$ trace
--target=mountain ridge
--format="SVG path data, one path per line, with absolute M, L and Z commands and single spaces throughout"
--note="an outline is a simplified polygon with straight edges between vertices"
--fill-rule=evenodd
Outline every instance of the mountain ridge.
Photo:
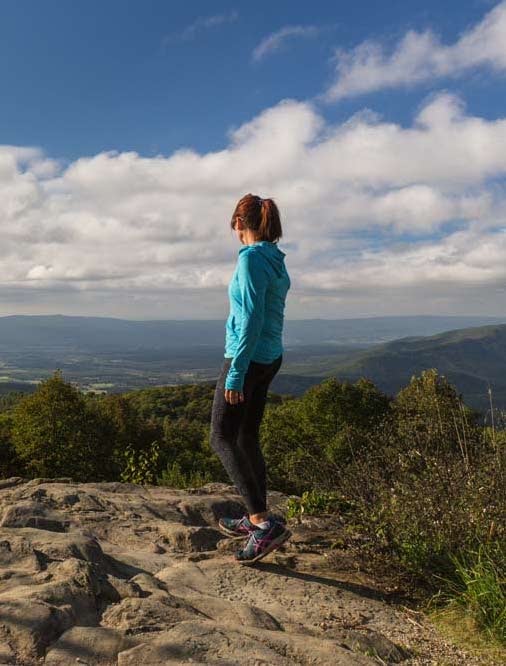
M 482 409 L 487 406 L 489 386 L 493 387 L 496 397 L 501 404 L 506 406 L 506 379 L 504 379 L 506 367 L 506 325 L 490 325 L 465 329 L 457 329 L 429 336 L 415 336 L 403 338 L 378 345 L 357 354 L 348 362 L 341 363 L 333 368 L 333 373 L 350 378 L 367 376 L 380 388 L 389 393 L 395 393 L 409 382 L 412 375 L 418 374 L 424 369 L 434 367 L 464 394 L 464 399 L 472 405 Z

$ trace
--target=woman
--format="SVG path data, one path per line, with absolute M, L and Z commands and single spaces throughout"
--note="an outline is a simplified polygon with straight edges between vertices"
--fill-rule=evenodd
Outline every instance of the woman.
M 235 554 L 236 561 L 245 564 L 254 563 L 282 544 L 291 534 L 283 524 L 269 515 L 266 500 L 266 469 L 259 442 L 259 431 L 267 397 L 268 387 L 282 364 L 282 335 L 285 301 L 291 282 L 284 263 L 285 254 L 276 245 L 282 233 L 279 211 L 273 200 L 247 194 L 238 202 L 231 220 L 231 225 L 243 247 L 239 250 L 237 264 L 228 288 L 230 311 L 226 324 L 224 363 L 216 385 L 212 413 L 210 443 L 243 498 L 249 513 L 238 519 L 220 518 L 219 529 L 229 536 L 249 538 L 244 548 Z

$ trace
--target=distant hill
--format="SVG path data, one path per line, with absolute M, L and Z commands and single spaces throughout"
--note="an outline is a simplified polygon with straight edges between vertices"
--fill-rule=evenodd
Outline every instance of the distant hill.
M 332 375 L 353 379 L 362 375 L 368 376 L 384 391 L 393 394 L 408 383 L 412 375 L 428 367 L 436 367 L 454 383 L 469 404 L 481 409 L 488 407 L 487 381 L 491 383 L 495 405 L 506 408 L 506 317 L 445 317 L 420 315 L 405 317 L 379 317 L 329 320 L 323 319 L 285 320 L 283 366 L 271 385 L 272 392 L 300 395 L 311 386 Z M 112 318 L 51 315 L 0 316 L 0 394 L 15 390 L 34 391 L 38 381 L 60 368 L 67 380 L 75 382 L 84 390 L 121 392 L 145 387 L 215 381 L 223 361 L 225 330 L 225 320 L 179 320 L 137 321 Z
M 179 350 L 194 348 L 220 347 L 224 345 L 226 317 L 218 320 L 152 320 L 140 321 L 103 317 L 68 316 L 58 315 L 13 315 L 0 317 L 0 351 L 17 352 L 26 349 L 45 351 L 64 350 L 91 353 L 142 350 Z M 456 317 L 420 315 L 404 317 L 372 317 L 366 318 L 285 320 L 284 335 L 284 345 L 288 348 L 301 345 L 314 345 L 326 343 L 349 346 L 380 343 L 411 335 L 429 335 L 453 329 L 502 323 L 506 323 L 506 317 Z
M 390 394 L 396 393 L 399 389 L 408 384 L 412 375 L 419 375 L 422 370 L 434 367 L 450 381 L 463 395 L 465 402 L 481 410 L 487 409 L 489 405 L 488 387 L 491 387 L 494 406 L 506 410 L 506 324 L 476 327 L 449 331 L 426 337 L 407 337 L 373 347 L 361 352 L 357 352 L 349 361 L 341 361 L 332 369 L 332 374 L 345 378 L 354 379 L 360 376 L 369 377 L 379 388 Z

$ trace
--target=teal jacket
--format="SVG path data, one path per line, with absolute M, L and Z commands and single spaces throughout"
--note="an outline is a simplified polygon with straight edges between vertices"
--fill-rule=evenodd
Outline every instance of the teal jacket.
M 250 245 L 245 245 L 239 250 L 237 263 L 228 288 L 230 311 L 226 324 L 225 358 L 233 358 L 225 382 L 225 388 L 239 391 L 243 390 L 244 378 L 250 362 L 271 363 L 283 353 L 282 336 L 286 295 L 290 286 L 290 279 L 284 263 L 285 253 L 278 249 L 276 242 L 258 241 Z

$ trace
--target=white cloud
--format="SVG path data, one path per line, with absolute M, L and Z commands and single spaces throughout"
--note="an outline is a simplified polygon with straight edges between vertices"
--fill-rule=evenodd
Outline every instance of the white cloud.
M 364 42 L 351 51 L 337 50 L 336 80 L 323 95 L 323 100 L 332 101 L 393 87 L 410 86 L 423 81 L 433 81 L 441 78 L 458 75 L 473 67 L 486 66 L 502 72 L 506 69 L 506 2 L 502 1 L 485 16 L 481 22 L 467 30 L 454 44 L 444 45 L 433 31 L 418 32 L 413 30 L 408 31 L 392 52 L 388 54 L 381 44 L 373 41 Z
M 284 46 L 289 39 L 304 37 L 313 37 L 319 34 L 320 30 L 317 26 L 288 25 L 270 34 L 263 38 L 253 51 L 252 56 L 252 61 L 260 61 L 268 55 L 280 50 Z
M 301 275 L 302 283 L 310 287 L 317 283 L 320 289 L 332 291 L 338 289 L 345 292 L 349 288 L 362 291 L 391 288 L 400 289 L 414 287 L 427 290 L 452 285 L 457 289 L 480 286 L 490 289 L 495 285 L 504 287 L 506 279 L 506 267 L 504 261 L 506 249 L 506 228 L 499 233 L 484 233 L 478 232 L 471 228 L 450 234 L 439 242 L 425 242 L 415 245 L 393 247 L 376 252 L 364 251 L 359 259 L 351 263 L 347 261 L 337 262 L 335 266 L 313 271 L 311 275 Z M 483 288 L 483 297 L 488 292 Z
M 227 13 L 198 17 L 195 21 L 184 28 L 180 33 L 166 36 L 163 41 L 162 46 L 164 46 L 173 41 L 192 41 L 200 33 L 227 23 L 232 23 L 238 20 L 240 14 L 235 10 L 234 10 Z
M 506 118 L 492 121 L 470 116 L 459 99 L 444 92 L 427 101 L 407 128 L 364 112 L 341 124 L 329 126 L 310 103 L 285 100 L 230 132 L 227 145 L 219 151 L 202 154 L 186 148 L 169 156 L 143 157 L 134 152 L 108 152 L 81 158 L 64 167 L 35 149 L 0 146 L 0 218 L 2 222 L 0 312 L 59 311 L 137 317 L 224 317 L 228 308 L 226 289 L 239 247 L 228 223 L 237 199 L 248 191 L 275 198 L 281 208 L 284 236 L 279 245 L 285 251 L 293 287 L 287 307 L 287 317 L 366 315 L 383 312 L 430 311 L 436 295 L 445 293 L 444 308 L 453 299 L 454 311 L 479 312 L 505 284 L 506 192 L 503 184 L 506 173 Z M 469 287 L 477 290 L 475 306 L 466 299 Z

